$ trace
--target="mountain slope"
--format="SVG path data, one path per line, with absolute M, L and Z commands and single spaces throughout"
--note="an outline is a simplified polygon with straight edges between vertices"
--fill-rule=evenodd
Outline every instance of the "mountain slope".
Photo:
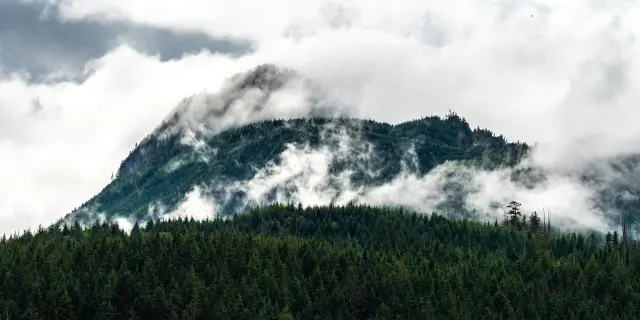
M 424 174 L 446 161 L 463 161 L 486 167 L 495 167 L 499 165 L 514 165 L 526 153 L 527 145 L 509 143 L 485 130 L 471 130 L 464 120 L 453 114 L 446 118 L 430 117 L 397 125 L 350 119 L 304 119 L 263 121 L 233 129 L 190 143 L 182 135 L 152 136 L 139 145 L 123 162 L 114 181 L 73 215 L 81 219 L 86 208 L 103 213 L 108 217 L 132 215 L 141 220 L 152 214 L 154 205 L 161 204 L 165 212 L 173 210 L 189 191 L 198 186 L 204 186 L 219 205 L 219 214 L 225 215 L 244 210 L 249 206 L 276 200 L 301 200 L 281 195 L 296 193 L 296 181 L 304 180 L 304 175 L 327 166 L 328 171 L 321 176 L 330 180 L 318 192 L 334 192 L 334 200 L 338 200 L 342 191 L 379 186 L 404 173 Z M 258 198 L 247 194 L 253 191 L 239 185 L 260 177 L 267 168 L 276 168 L 288 160 L 281 155 L 296 152 L 298 158 L 306 156 L 310 163 L 300 164 L 309 168 L 298 168 L 300 175 L 293 175 L 273 185 L 265 186 Z M 272 177 L 279 173 L 266 173 Z M 313 163 L 314 156 L 320 163 Z
M 590 161 L 579 165 L 570 162 L 559 169 L 531 162 L 532 149 L 524 143 L 511 143 L 487 130 L 470 128 L 465 119 L 452 112 L 443 118 L 432 116 L 393 125 L 351 117 L 353 108 L 339 104 L 317 84 L 294 71 L 270 65 L 261 65 L 245 73 L 235 75 L 215 94 L 203 93 L 187 98 L 121 162 L 116 178 L 99 193 L 60 221 L 66 222 L 121 218 L 134 220 L 189 215 L 204 218 L 244 211 L 252 206 L 280 202 L 301 202 L 306 205 L 344 204 L 354 202 L 403 207 L 424 212 L 436 211 L 449 215 L 492 220 L 503 216 L 505 204 L 513 200 L 523 201 L 527 212 L 552 207 L 555 221 L 572 228 L 605 231 L 620 227 L 621 216 L 630 223 L 632 234 L 640 232 L 637 222 L 640 212 L 640 156 L 634 155 Z
M 114 180 L 97 195 L 65 217 L 66 222 L 74 220 L 89 221 L 99 216 L 109 218 L 124 217 L 138 219 L 156 218 L 172 213 L 191 198 L 206 204 L 199 209 L 209 216 L 216 214 L 226 215 L 245 210 L 250 206 L 265 204 L 275 201 L 301 201 L 307 204 L 344 203 L 382 197 L 376 195 L 384 192 L 385 184 L 401 177 L 421 175 L 448 161 L 463 162 L 486 168 L 515 165 L 528 150 L 528 145 L 508 142 L 487 130 L 471 129 L 465 120 L 453 113 L 444 118 L 428 117 L 395 125 L 345 117 L 350 109 L 337 106 L 320 87 L 296 72 L 271 65 L 261 65 L 246 73 L 233 76 L 221 90 L 214 94 L 199 94 L 184 100 L 166 120 L 137 146 L 122 163 Z M 454 194 L 435 201 L 434 209 L 449 206 L 462 213 L 469 211 Z M 460 181 L 451 181 L 438 187 L 450 190 L 461 189 Z M 399 199 L 391 199 L 389 204 L 404 205 Z

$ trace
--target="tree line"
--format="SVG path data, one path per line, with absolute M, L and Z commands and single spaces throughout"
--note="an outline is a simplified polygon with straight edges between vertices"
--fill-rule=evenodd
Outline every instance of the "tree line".
M 0 317 L 8 319 L 604 319 L 637 319 L 640 311 L 640 268 L 637 245 L 630 241 L 612 238 L 602 245 L 598 235 L 552 233 L 534 218 L 523 220 L 520 215 L 508 216 L 504 221 L 483 223 L 363 205 L 312 207 L 290 204 L 275 204 L 227 219 L 152 221 L 143 226 L 136 224 L 128 234 L 114 223 L 96 223 L 86 229 L 78 225 L 47 228 L 0 240 Z M 629 253 L 623 264 L 619 257 L 623 245 Z

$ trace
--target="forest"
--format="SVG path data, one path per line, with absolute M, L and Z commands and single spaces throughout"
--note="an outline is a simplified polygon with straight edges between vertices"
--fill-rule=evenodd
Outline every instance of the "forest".
M 264 168 L 271 162 L 277 162 L 289 144 L 317 148 L 324 146 L 332 150 L 340 149 L 338 145 L 346 136 L 354 140 L 348 151 L 343 154 L 345 159 L 331 163 L 331 175 L 336 176 L 347 171 L 352 172 L 350 179 L 354 187 L 371 187 L 381 185 L 390 181 L 401 173 L 408 150 L 414 150 L 417 167 L 408 170 L 418 175 L 424 175 L 434 168 L 448 161 L 454 161 L 488 169 L 515 165 L 529 151 L 529 146 L 523 143 L 512 143 L 488 130 L 471 128 L 465 119 L 452 112 L 444 118 L 435 116 L 418 119 L 395 125 L 367 120 L 341 118 L 337 119 L 318 118 L 262 121 L 227 130 L 215 135 L 197 137 L 204 143 L 196 151 L 193 146 L 183 143 L 183 135 L 162 135 L 155 133 L 143 140 L 122 163 L 110 184 L 80 207 L 89 211 L 99 211 L 111 218 L 125 213 L 134 215 L 139 219 L 149 218 L 149 206 L 159 202 L 169 211 L 173 210 L 195 186 L 205 185 L 215 191 L 208 195 L 220 203 L 220 211 L 224 216 L 246 211 L 246 196 L 242 192 L 226 194 L 235 182 L 248 180 L 254 177 L 258 169 Z M 66 217 L 73 220 L 91 221 L 91 215 L 82 210 L 76 210 Z M 365 152 L 371 158 L 364 162 L 361 157 Z M 455 208 L 459 213 L 465 209 L 457 204 Z M 370 172 L 377 172 L 377 176 L 370 176 Z
M 545 216 L 520 213 L 516 202 L 511 202 L 511 209 L 502 221 L 484 222 L 447 218 L 437 214 L 420 214 L 397 209 L 351 204 L 343 206 L 308 207 L 292 204 L 278 204 L 252 209 L 248 213 L 205 221 L 182 219 L 135 224 L 128 233 L 114 223 L 103 222 L 84 227 L 77 223 L 67 226 L 53 226 L 2 239 L 0 243 L 0 317 L 7 319 L 638 319 L 640 307 L 640 249 L 624 233 L 592 234 L 559 233 Z

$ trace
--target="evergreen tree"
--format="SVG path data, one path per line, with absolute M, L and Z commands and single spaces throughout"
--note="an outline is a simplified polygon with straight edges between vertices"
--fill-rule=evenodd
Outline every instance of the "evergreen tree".
M 540 232 L 541 230 L 541 220 L 538 214 L 534 211 L 530 216 L 529 219 L 529 223 L 531 232 L 536 233 Z
M 517 228 L 521 225 L 520 221 L 522 214 L 519 208 L 522 205 L 516 201 L 511 201 L 508 205 L 509 210 L 507 213 L 507 223 L 512 227 Z
M 534 236 L 534 231 L 465 220 L 451 220 L 439 215 L 424 215 L 362 205 L 303 208 L 287 205 L 273 205 L 229 218 L 198 222 L 191 219 L 156 221 L 136 233 L 126 234 L 114 224 L 95 224 L 80 232 L 51 228 L 8 238 L 0 242 L 0 319 L 373 319 L 563 319 L 573 317 L 583 319 L 635 319 L 640 308 L 640 266 L 622 263 L 625 253 L 613 247 L 613 234 L 607 235 L 611 246 L 602 248 L 595 233 L 589 236 L 557 233 L 547 243 L 555 249 L 552 255 L 538 246 L 544 238 Z M 631 242 L 627 247 L 631 257 L 638 255 L 640 249 Z M 262 233 L 261 221 L 270 232 Z

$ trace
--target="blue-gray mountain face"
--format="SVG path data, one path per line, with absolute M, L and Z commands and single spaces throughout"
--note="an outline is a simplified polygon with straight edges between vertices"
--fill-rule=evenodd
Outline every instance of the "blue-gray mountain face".
M 178 209 L 195 190 L 198 197 L 207 199 L 208 210 L 217 215 L 228 215 L 246 210 L 251 206 L 275 202 L 301 202 L 305 204 L 339 204 L 353 201 L 382 205 L 403 206 L 417 211 L 436 210 L 467 216 L 473 216 L 476 209 L 468 205 L 468 197 L 475 192 L 469 167 L 488 171 L 516 166 L 531 149 L 525 144 L 509 142 L 487 130 L 470 128 L 464 119 L 452 112 L 444 118 L 429 117 L 394 125 L 346 117 L 341 108 L 330 102 L 320 88 L 291 70 L 283 70 L 271 65 L 262 65 L 249 72 L 232 77 L 224 88 L 216 94 L 200 94 L 187 99 L 153 132 L 138 145 L 122 163 L 114 180 L 97 195 L 67 216 L 65 220 L 91 221 L 99 214 L 108 218 L 125 217 L 143 220 L 160 217 Z M 621 199 L 622 192 L 631 198 L 640 188 L 632 177 L 637 177 L 637 162 L 627 158 L 606 167 L 621 174 L 616 181 L 599 181 L 599 171 L 583 173 L 584 184 L 592 184 L 597 191 L 591 206 L 605 213 L 632 213 L 637 206 L 637 198 Z M 520 167 L 507 171 L 505 179 L 525 189 L 544 183 L 548 175 L 543 169 Z M 428 187 L 430 191 L 421 193 L 414 190 Z M 411 176 L 423 179 L 412 184 Z

